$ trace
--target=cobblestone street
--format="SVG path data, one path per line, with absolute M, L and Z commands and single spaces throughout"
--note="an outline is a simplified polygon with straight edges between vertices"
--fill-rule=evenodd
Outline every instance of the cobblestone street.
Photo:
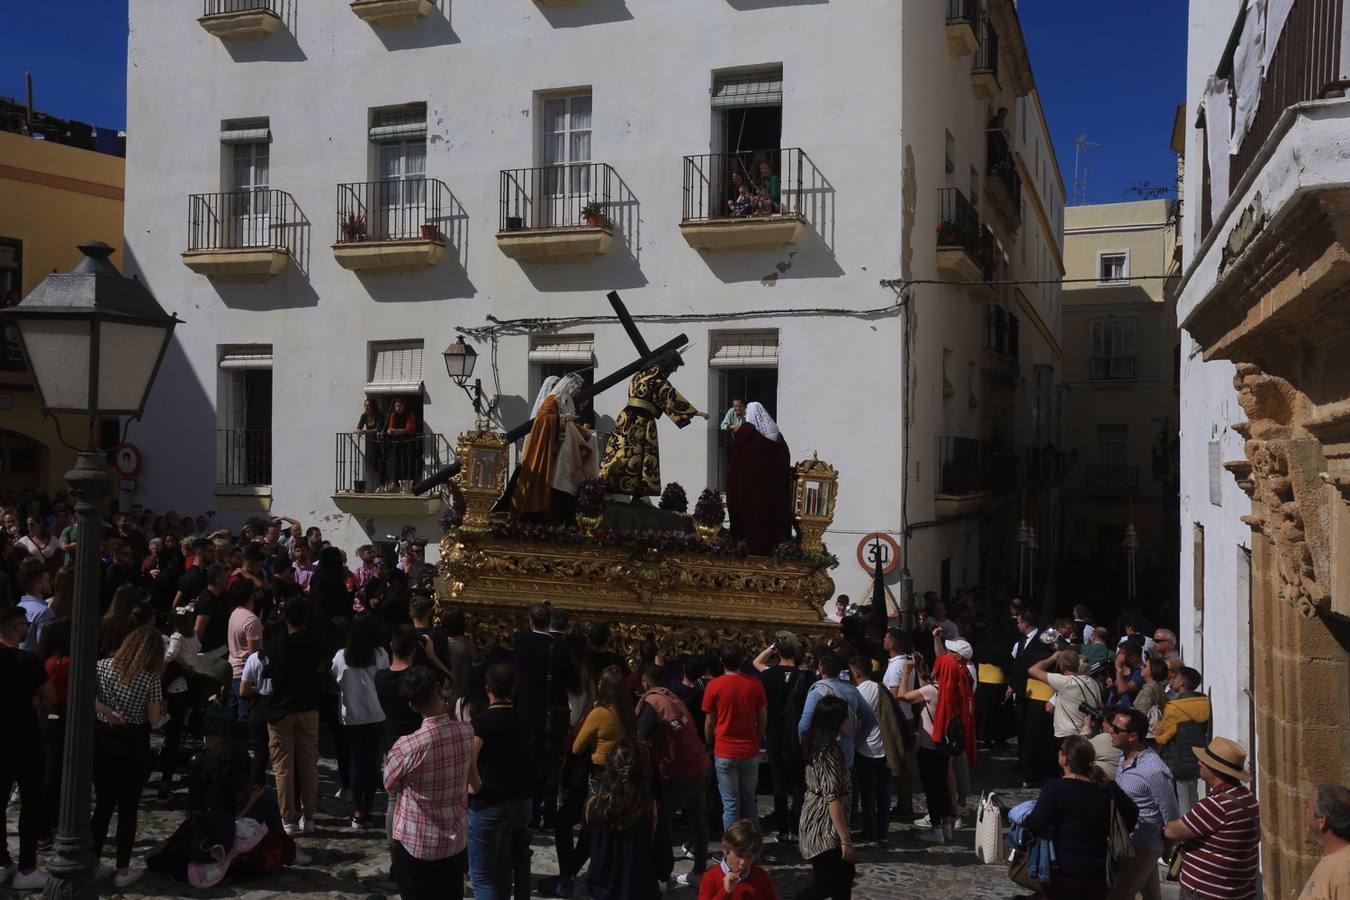
M 285 897 L 308 898 L 344 898 L 397 897 L 397 889 L 388 876 L 388 854 L 381 829 L 357 833 L 345 828 L 347 806 L 334 798 L 336 773 L 328 760 L 322 761 L 322 809 L 316 834 L 303 838 L 300 844 L 313 860 L 310 866 L 288 868 L 258 881 L 227 882 L 209 891 L 194 891 L 153 872 L 125 891 L 116 892 L 105 882 L 100 895 L 110 897 L 193 897 L 250 900 Z M 973 852 L 973 826 L 959 831 L 956 844 L 934 848 L 917 840 L 911 823 L 893 823 L 889 846 L 861 848 L 854 895 L 857 900 L 892 900 L 896 898 L 963 898 L 967 900 L 1005 900 L 1023 893 L 1007 879 L 1004 867 L 981 865 Z M 172 831 L 182 819 L 182 792 L 167 804 L 145 791 L 135 861 Z M 801 860 L 795 846 L 767 845 L 764 863 L 772 873 L 782 897 L 790 898 L 808 881 L 810 866 Z M 983 757 L 974 775 L 977 788 L 998 789 L 1006 808 L 1035 795 L 1035 791 L 1008 787 L 1017 776 L 1009 771 L 1009 755 Z M 557 871 L 551 833 L 540 833 L 533 839 L 532 880 Z M 695 897 L 695 891 L 683 887 L 665 895 L 676 900 Z M 1163 889 L 1164 900 L 1175 900 L 1178 892 L 1174 884 Z M 768 812 L 772 798 L 760 796 L 761 812 Z M 17 855 L 17 839 L 11 829 L 10 850 Z M 690 863 L 677 861 L 675 873 L 686 871 Z M 584 889 L 580 881 L 574 896 L 584 898 Z M 916 793 L 916 805 L 922 813 L 922 793 Z M 383 809 L 383 795 L 375 807 Z

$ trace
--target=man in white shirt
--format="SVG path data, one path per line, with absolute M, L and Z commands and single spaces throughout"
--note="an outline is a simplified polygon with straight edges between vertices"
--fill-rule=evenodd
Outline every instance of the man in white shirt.
M 1095 679 L 1080 673 L 1080 658 L 1078 652 L 1071 650 L 1061 650 L 1033 664 L 1028 670 L 1028 677 L 1046 683 L 1055 690 L 1054 735 L 1060 744 L 1067 736 L 1078 735 L 1091 738 L 1092 728 L 1084 723 L 1085 712 L 1079 707 L 1084 705 L 1099 710 L 1102 702 L 1100 683 Z M 1058 667 L 1058 673 L 1048 670 Z
M 888 662 L 881 682 L 897 699 L 915 688 L 916 672 L 913 662 L 912 643 L 909 633 L 898 627 L 888 628 L 883 639 L 883 646 L 888 656 Z M 901 819 L 908 821 L 913 817 L 912 773 L 914 768 L 914 742 L 910 744 L 899 761 L 900 771 L 895 777 L 896 808 Z M 899 705 L 904 722 L 913 735 L 915 726 L 911 704 L 902 701 Z

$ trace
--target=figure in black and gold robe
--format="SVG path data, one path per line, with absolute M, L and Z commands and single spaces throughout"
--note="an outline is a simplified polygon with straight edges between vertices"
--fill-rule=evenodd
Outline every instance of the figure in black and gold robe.
M 614 429 L 606 446 L 600 468 L 600 477 L 608 493 L 639 497 L 660 495 L 662 489 L 657 421 L 664 412 L 678 427 L 684 428 L 695 416 L 706 416 L 684 398 L 667 380 L 674 367 L 669 364 L 646 369 L 637 373 L 631 380 L 627 405 L 617 416 Z

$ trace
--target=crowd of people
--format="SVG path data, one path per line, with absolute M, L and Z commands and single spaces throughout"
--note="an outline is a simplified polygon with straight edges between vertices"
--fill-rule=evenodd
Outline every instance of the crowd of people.
M 1034 863 L 1052 850 L 1056 863 L 1034 870 L 1036 891 L 1047 897 L 1159 898 L 1161 861 L 1173 857 L 1185 897 L 1244 898 L 1256 891 L 1259 818 L 1241 745 L 1213 733 L 1201 674 L 1181 660 L 1175 633 L 1126 617 L 1115 631 L 1082 608 L 1047 625 L 1020 599 L 960 591 L 949 604 L 929 593 L 910 627 L 874 624 L 840 597 L 833 636 L 812 645 L 784 630 L 765 647 L 725 642 L 670 659 L 652 634 L 627 658 L 607 623 L 574 624 L 565 610 L 541 603 L 509 650 L 475 646 L 462 609 L 434 609 L 421 585 L 426 563 L 415 541 L 388 558 L 363 545 L 350 560 L 317 529 L 287 518 L 250 523 L 237 534 L 211 529 L 209 520 L 132 509 L 116 516 L 101 538 L 101 615 L 95 711 L 98 722 L 91 832 L 100 858 L 115 816 L 114 848 L 98 875 L 126 888 L 150 866 L 195 887 L 309 861 L 304 846 L 317 827 L 320 753 L 335 760 L 346 829 L 388 842 L 391 875 L 404 898 L 460 896 L 467 882 L 478 900 L 535 894 L 643 900 L 688 886 L 703 900 L 777 898 L 773 877 L 757 862 L 767 842 L 794 849 L 811 869 L 799 898 L 852 898 L 859 850 L 893 840 L 893 822 L 911 823 L 920 842 L 946 845 L 974 821 L 972 773 L 1012 740 L 1020 778 L 1039 798 L 1009 812 L 1020 854 Z M 0 856 L 0 874 L 16 891 L 42 888 L 59 804 L 70 656 L 74 544 L 69 501 L 60 496 L 0 512 L 0 713 L 16 738 L 0 745 L 0 783 L 17 786 L 19 859 Z M 1337 898 L 1350 881 L 1350 790 L 1318 786 L 1308 816 L 1327 853 L 1305 896 Z M 158 796 L 184 811 L 178 833 L 141 860 L 133 860 L 140 806 L 155 772 Z M 558 870 L 531 885 L 530 838 L 551 830 Z M 225 822 L 226 860 L 201 860 L 191 847 Z M 760 816 L 761 761 L 767 761 L 773 808 Z

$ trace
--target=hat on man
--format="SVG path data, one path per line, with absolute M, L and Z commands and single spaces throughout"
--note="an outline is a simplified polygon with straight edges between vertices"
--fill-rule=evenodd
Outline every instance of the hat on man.
M 971 644 L 967 641 L 963 639 L 947 640 L 944 642 L 947 650 L 952 653 L 959 655 L 965 660 L 970 660 L 973 656 L 973 649 Z
M 785 630 L 777 632 L 774 636 L 775 642 L 781 653 L 792 659 L 800 659 L 802 647 L 800 640 L 794 633 Z
M 1252 777 L 1245 769 L 1247 755 L 1240 745 L 1229 739 L 1221 737 L 1214 737 L 1206 748 L 1194 747 L 1192 751 L 1200 761 L 1214 771 L 1246 782 Z

